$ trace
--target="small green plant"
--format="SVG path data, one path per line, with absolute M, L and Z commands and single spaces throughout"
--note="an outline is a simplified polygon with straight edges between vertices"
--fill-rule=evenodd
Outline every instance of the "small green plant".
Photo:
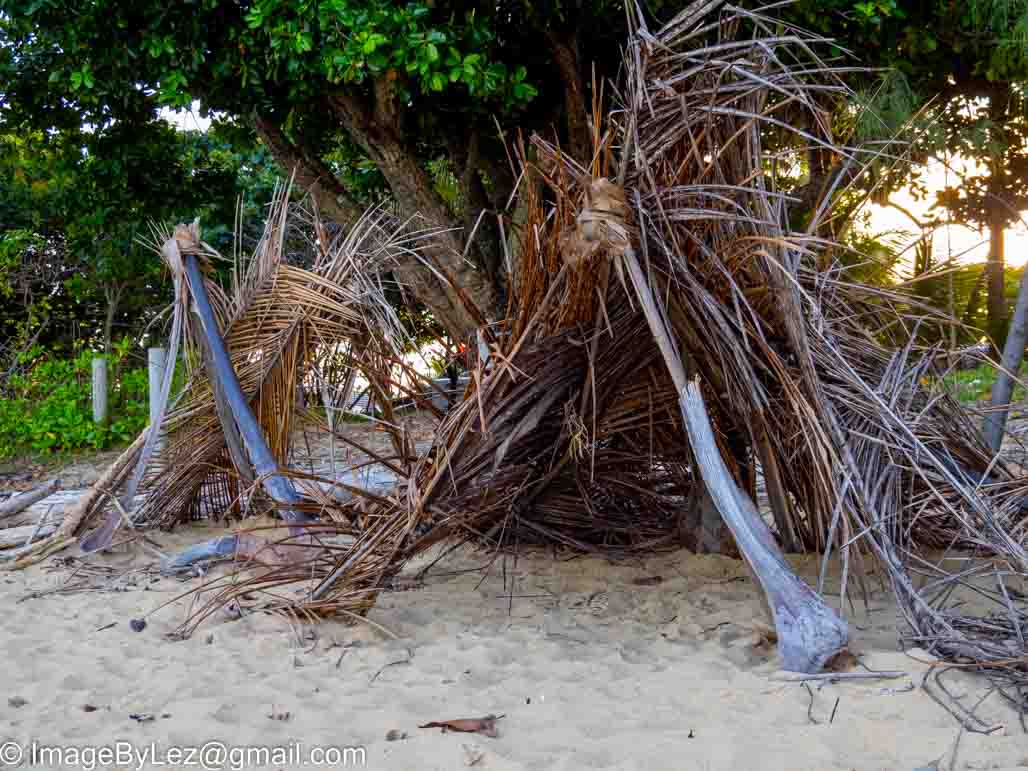
M 28 452 L 40 453 L 65 452 L 90 448 L 100 449 L 129 441 L 143 429 L 148 421 L 148 375 L 145 367 L 131 367 L 128 363 L 129 344 L 123 342 L 116 345 L 109 359 L 109 384 L 108 409 L 111 419 L 106 426 L 93 423 L 91 400 L 91 362 L 95 355 L 92 351 L 82 350 L 73 358 L 59 358 L 37 348 L 23 354 L 24 360 L 34 362 L 26 372 L 11 376 L 6 385 L 6 393 L 0 401 L 0 458 Z

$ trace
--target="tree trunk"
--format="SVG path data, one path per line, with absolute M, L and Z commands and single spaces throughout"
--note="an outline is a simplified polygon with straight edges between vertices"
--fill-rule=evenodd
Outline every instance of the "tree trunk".
M 987 265 L 988 273 L 987 288 L 988 332 L 993 344 L 995 356 L 1004 350 L 1008 317 L 1004 283 L 1005 261 L 1004 239 L 1006 226 L 1010 215 L 1004 200 L 1005 168 L 1002 150 L 993 150 L 985 202 L 990 234 L 990 251 Z M 1007 122 L 1012 94 L 1010 84 L 997 84 L 995 91 L 989 96 L 989 114 L 992 124 L 990 131 L 990 144 L 995 148 L 1005 147 L 1009 140 L 1003 127 Z
M 1028 344 L 1028 267 L 1023 270 L 1012 322 L 1005 341 L 1001 363 L 1002 365 L 992 389 L 991 408 L 985 419 L 984 431 L 987 444 L 995 453 L 1000 450 L 1009 412 L 1009 406 L 1015 383 L 1014 375 L 1019 373 L 1026 344 Z
M 990 227 L 990 250 L 987 265 L 987 292 L 988 332 L 994 346 L 996 354 L 1004 349 L 1007 324 L 1007 308 L 1005 296 L 1004 277 L 1005 268 L 1004 237 L 1006 214 L 1000 202 L 989 199 L 988 208 Z
M 123 291 L 121 285 L 116 283 L 105 286 L 104 292 L 107 305 L 103 332 L 104 352 L 109 356 L 112 350 L 112 341 L 113 325 L 120 298 Z
M 286 174 L 293 174 L 295 182 L 309 193 L 322 213 L 330 219 L 342 225 L 352 224 L 361 217 L 363 210 L 351 197 L 341 183 L 322 161 L 311 153 L 292 143 L 272 120 L 266 116 L 255 115 L 253 121 L 256 132 Z
M 546 34 L 564 87 L 564 102 L 568 132 L 568 146 L 566 150 L 573 159 L 588 169 L 592 154 L 592 142 L 584 90 L 582 84 L 582 70 L 579 56 L 577 31 L 573 32 L 567 40 L 561 38 L 556 32 L 551 31 Z
M 455 340 L 468 340 L 485 320 L 480 314 L 493 317 L 499 313 L 499 294 L 486 272 L 477 269 L 466 257 L 468 250 L 453 228 L 459 225 L 434 187 L 432 179 L 404 143 L 400 121 L 395 72 L 375 80 L 375 104 L 371 107 L 352 94 L 342 91 L 329 97 L 330 106 L 352 137 L 376 164 L 386 179 L 402 211 L 423 216 L 431 228 L 445 228 L 426 240 L 423 252 L 425 262 L 412 260 L 397 268 L 396 274 L 431 310 Z
M 960 323 L 965 326 L 970 326 L 973 318 L 978 309 L 981 296 L 981 289 L 985 279 L 986 271 L 984 270 L 977 275 Z

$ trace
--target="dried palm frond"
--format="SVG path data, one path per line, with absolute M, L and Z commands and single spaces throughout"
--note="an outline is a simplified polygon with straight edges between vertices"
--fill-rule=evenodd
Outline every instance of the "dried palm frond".
M 1026 675 L 993 645 L 977 640 L 973 623 L 956 623 L 915 590 L 905 564 L 916 547 L 943 544 L 983 550 L 1000 557 L 1012 574 L 1026 574 L 1023 485 L 989 454 L 963 408 L 947 394 L 934 367 L 938 352 L 918 345 L 917 325 L 933 321 L 908 294 L 849 282 L 817 226 L 830 213 L 822 206 L 804 233 L 789 229 L 789 197 L 774 187 L 773 160 L 763 147 L 765 129 L 771 126 L 860 167 L 861 153 L 834 141 L 823 100 L 846 94 L 838 68 L 817 54 L 825 42 L 761 13 L 726 5 L 709 24 L 692 6 L 663 28 L 651 32 L 639 12 L 627 52 L 622 104 L 611 116 L 612 132 L 598 138 L 594 159 L 609 159 L 612 143 L 620 147 L 617 184 L 594 161 L 588 169 L 537 137 L 538 173 L 550 188 L 551 208 L 528 186 L 519 264 L 515 267 L 506 337 L 498 344 L 491 371 L 477 373 L 466 400 L 442 425 L 434 445 L 412 474 L 405 508 L 382 520 L 378 532 L 389 546 L 372 557 L 384 575 L 440 537 L 459 535 L 494 544 L 537 540 L 588 549 L 600 540 L 627 548 L 669 543 L 697 481 L 671 382 L 624 280 L 611 281 L 611 257 L 630 239 L 685 367 L 700 378 L 716 424 L 724 458 L 740 486 L 752 489 L 754 459 L 763 470 L 779 538 L 797 547 L 842 555 L 842 595 L 871 555 L 888 573 L 914 630 L 939 656 L 969 658 L 1022 684 Z M 354 550 L 321 583 L 318 598 L 347 591 L 361 558 Z M 1024 656 L 1023 612 L 1008 609 L 1000 649 Z M 397 564 L 382 569 L 380 558 L 392 549 Z M 419 538 L 412 520 L 432 530 Z
M 822 54 L 828 43 L 758 11 L 700 1 L 654 31 L 634 6 L 619 103 L 605 120 L 596 100 L 592 158 L 572 160 L 555 144 L 534 136 L 537 162 L 524 170 L 546 186 L 524 186 L 521 204 L 526 216 L 510 278 L 508 314 L 490 349 L 490 367 L 478 362 L 464 400 L 442 420 L 430 451 L 418 456 L 394 433 L 395 462 L 403 483 L 387 496 L 355 490 L 362 502 L 339 502 L 309 486 L 310 509 L 327 512 L 329 521 L 256 550 L 256 560 L 221 586 L 183 627 L 185 633 L 216 609 L 260 589 L 270 609 L 308 614 L 364 615 L 404 562 L 444 539 L 469 540 L 502 548 L 533 542 L 615 554 L 699 542 L 693 522 L 706 496 L 680 408 L 682 373 L 698 380 L 723 465 L 735 486 L 755 497 L 759 466 L 780 543 L 842 559 L 841 601 L 873 562 L 888 575 L 911 629 L 910 640 L 947 661 L 986 670 L 1009 699 L 1023 706 L 1028 680 L 1025 598 L 1007 585 L 1028 575 L 1028 484 L 987 450 L 969 416 L 938 377 L 939 350 L 920 344 L 920 326 L 947 321 L 901 288 L 866 287 L 848 279 L 822 226 L 831 216 L 826 195 L 803 232 L 790 227 L 790 195 L 776 187 L 777 154 L 765 146 L 770 130 L 840 158 L 844 170 L 834 187 L 852 179 L 869 156 L 834 138 L 826 104 L 846 95 L 842 68 Z M 314 255 L 305 268 L 283 259 L 291 227 L 287 190 L 281 191 L 252 262 L 236 267 L 230 291 L 209 284 L 235 370 L 281 465 L 289 456 L 299 374 L 319 371 L 322 352 L 346 344 L 348 372 L 358 371 L 383 395 L 393 387 L 400 329 L 381 292 L 381 270 L 400 256 L 416 257 L 419 235 L 379 211 L 330 243 L 314 218 Z M 167 443 L 144 482 L 150 496 L 136 516 L 137 524 L 168 526 L 199 512 L 224 513 L 249 485 L 220 428 L 215 396 L 198 367 L 168 422 Z M 955 573 L 918 555 L 927 547 L 957 548 L 990 561 Z M 994 601 L 994 616 L 973 618 L 956 613 L 953 590 L 970 586 Z M 186 329 L 187 348 L 199 362 L 198 336 Z M 928 585 L 917 588 L 913 572 L 928 575 Z M 295 584 L 298 595 L 281 595 L 278 587 Z

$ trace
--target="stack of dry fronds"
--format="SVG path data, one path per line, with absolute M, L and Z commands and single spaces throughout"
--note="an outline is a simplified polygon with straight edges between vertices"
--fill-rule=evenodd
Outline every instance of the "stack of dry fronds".
M 968 416 L 931 373 L 936 352 L 919 349 L 900 294 L 848 282 L 817 231 L 827 212 L 819 211 L 805 233 L 789 230 L 788 197 L 774 188 L 772 155 L 763 149 L 764 128 L 790 131 L 855 165 L 856 151 L 834 144 L 818 100 L 846 91 L 817 53 L 822 42 L 752 11 L 726 7 L 714 21 L 687 11 L 655 33 L 641 19 L 628 48 L 623 107 L 611 116 L 609 136 L 596 136 L 596 156 L 586 169 L 538 139 L 539 168 L 553 196 L 552 212 L 531 199 L 506 336 L 496 345 L 492 370 L 476 372 L 469 398 L 442 426 L 435 446 L 412 475 L 407 505 L 363 537 L 368 549 L 351 552 L 315 591 L 320 601 L 368 583 L 351 581 L 348 573 L 367 559 L 384 578 L 410 556 L 446 535 L 506 543 L 528 538 L 586 548 L 596 532 L 622 545 L 652 545 L 665 539 L 695 487 L 688 446 L 675 407 L 678 398 L 638 307 L 636 293 L 619 274 L 618 252 L 630 241 L 684 368 L 700 377 L 728 463 L 741 487 L 752 489 L 754 460 L 762 469 L 779 538 L 786 544 L 843 556 L 842 594 L 848 593 L 851 575 L 863 576 L 868 553 L 886 569 L 920 644 L 943 656 L 990 667 L 1023 684 L 1026 680 L 1023 605 L 1006 598 L 988 635 L 915 589 L 907 566 L 913 549 L 923 544 L 977 546 L 1002 562 L 1001 576 L 1026 575 L 1024 488 L 1000 463 L 992 462 Z M 620 147 L 616 184 L 601 181 L 613 173 L 611 147 Z M 785 113 L 804 116 L 794 127 L 778 117 Z
M 252 568 L 248 580 L 229 579 L 186 626 L 184 632 L 217 607 L 257 589 L 307 581 L 300 601 L 270 594 L 270 607 L 304 613 L 364 613 L 407 559 L 447 537 L 507 546 L 531 540 L 585 549 L 651 549 L 680 540 L 702 546 L 695 514 L 705 503 L 668 364 L 699 378 L 724 460 L 739 487 L 753 494 L 759 465 L 781 544 L 842 556 L 844 596 L 874 562 L 888 573 L 918 644 L 945 659 L 989 670 L 1010 699 L 1023 703 L 1028 677 L 1025 599 L 1006 589 L 1006 581 L 1027 575 L 1025 484 L 987 452 L 970 420 L 933 371 L 938 352 L 919 348 L 906 296 L 849 282 L 820 232 L 829 211 L 818 211 L 804 233 L 789 229 L 789 197 L 776 189 L 773 169 L 782 159 L 764 148 L 767 130 L 792 132 L 853 168 L 862 164 L 857 151 L 834 142 L 822 102 L 847 95 L 834 69 L 817 56 L 825 42 L 761 14 L 721 4 L 697 3 L 655 32 L 638 15 L 628 47 L 621 105 L 607 118 L 593 111 L 595 155 L 582 166 L 537 137 L 538 162 L 525 173 L 541 175 L 549 194 L 524 186 L 528 220 L 521 234 L 506 325 L 492 341 L 491 368 L 474 370 L 468 397 L 441 425 L 432 449 L 403 470 L 408 484 L 391 498 L 369 497 L 362 508 L 335 504 L 306 561 Z M 373 284 L 375 262 L 412 247 L 384 237 L 369 250 L 367 224 L 307 272 L 280 263 L 270 247 L 233 292 L 240 302 L 223 301 L 222 318 L 237 370 L 281 459 L 287 447 L 292 389 L 314 346 L 343 339 L 374 349 L 374 365 L 353 359 L 373 381 L 383 373 L 392 326 Z M 157 496 L 140 511 L 142 521 L 162 525 L 189 515 L 205 485 L 221 484 L 229 501 L 229 462 L 211 396 L 196 386 L 172 415 L 169 449 L 147 483 Z M 997 611 L 990 621 L 958 616 L 949 589 L 969 578 L 916 556 L 922 546 L 958 546 L 989 557 Z M 262 244 L 281 244 L 285 207 L 280 205 Z M 654 296 L 659 335 L 639 303 Z M 911 576 L 914 567 L 932 576 L 928 588 L 917 589 Z M 629 253 L 643 265 L 637 275 L 624 273 Z M 709 4 L 720 9 L 717 18 L 702 15 Z

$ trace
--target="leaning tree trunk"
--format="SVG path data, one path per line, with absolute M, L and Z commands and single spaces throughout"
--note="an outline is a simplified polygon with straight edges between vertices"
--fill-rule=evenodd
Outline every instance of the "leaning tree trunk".
M 1009 407 L 1015 383 L 1015 376 L 1019 372 L 1028 338 L 1028 266 L 1023 270 L 1013 318 L 1004 345 L 1000 369 L 992 389 L 990 411 L 985 418 L 984 431 L 987 444 L 995 453 L 1000 450 L 1009 412 Z

